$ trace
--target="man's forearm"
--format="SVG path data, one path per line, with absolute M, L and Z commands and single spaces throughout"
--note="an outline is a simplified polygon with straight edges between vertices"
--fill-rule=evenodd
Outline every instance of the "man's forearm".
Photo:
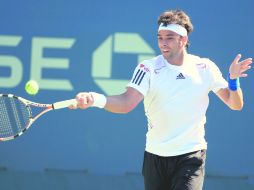
M 243 94 L 241 88 L 239 88 L 235 91 L 228 90 L 229 92 L 228 106 L 232 109 L 235 110 L 241 110 L 243 107 Z
M 124 95 L 123 93 L 122 95 L 108 96 L 107 98 L 107 102 L 104 108 L 106 110 L 110 112 L 117 113 L 127 113 L 129 112 L 128 107 L 128 101 Z

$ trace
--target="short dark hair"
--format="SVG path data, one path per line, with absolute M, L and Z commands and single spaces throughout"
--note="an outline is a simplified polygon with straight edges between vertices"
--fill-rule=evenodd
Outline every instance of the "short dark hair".
M 180 10 L 167 10 L 160 15 L 158 19 L 158 25 L 160 25 L 162 23 L 166 25 L 171 24 L 177 24 L 182 26 L 186 29 L 188 34 L 192 32 L 193 30 L 193 26 L 191 22 L 190 18 L 184 11 Z

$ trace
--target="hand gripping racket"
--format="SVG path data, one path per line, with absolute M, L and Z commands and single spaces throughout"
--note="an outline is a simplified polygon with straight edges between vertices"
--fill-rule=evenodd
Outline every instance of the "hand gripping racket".
M 22 135 L 33 123 L 36 120 L 41 116 L 49 111 L 57 109 L 60 109 L 68 107 L 72 105 L 76 105 L 77 103 L 75 99 L 72 99 L 58 102 L 51 104 L 44 104 L 36 103 L 14 95 L 10 94 L 0 94 L 0 141 L 4 141 L 11 140 L 17 137 Z M 39 108 L 41 108 L 40 112 L 34 116 L 33 116 L 32 112 L 32 108 L 31 106 Z

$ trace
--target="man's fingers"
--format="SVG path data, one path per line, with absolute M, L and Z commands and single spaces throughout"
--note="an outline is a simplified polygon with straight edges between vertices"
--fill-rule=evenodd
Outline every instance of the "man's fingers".
M 243 78 L 248 76 L 248 74 L 244 73 L 243 74 L 242 72 L 241 77 L 243 77 Z
M 237 54 L 237 55 L 234 60 L 233 62 L 234 64 L 238 64 L 238 63 L 241 58 L 241 54 Z
M 252 62 L 252 58 L 247 58 L 249 59 L 246 59 L 241 62 L 240 61 L 241 69 L 241 73 L 243 73 L 250 69 L 251 67 L 251 65 L 250 65 Z
M 240 61 L 241 57 L 241 54 L 238 54 L 235 58 L 230 67 L 229 73 L 230 71 L 230 77 L 234 78 L 241 77 L 246 77 L 248 76 L 245 72 L 249 70 L 251 67 L 252 62 L 252 58 L 248 58 L 243 60 L 244 61 Z
M 89 107 L 93 104 L 93 99 L 90 93 L 85 93 L 85 92 L 83 93 L 79 93 L 76 97 L 77 103 L 77 107 L 82 108 L 80 109 L 85 109 Z
M 241 66 L 250 66 L 248 65 L 252 64 L 252 58 L 247 58 L 249 59 L 246 59 L 240 62 Z
M 77 105 L 72 105 L 67 108 L 71 109 L 77 109 Z

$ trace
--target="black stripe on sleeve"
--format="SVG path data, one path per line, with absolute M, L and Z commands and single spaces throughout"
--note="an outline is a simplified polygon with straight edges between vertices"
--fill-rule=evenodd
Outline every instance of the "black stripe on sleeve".
M 133 84 L 135 80 L 140 71 L 140 69 L 139 69 L 136 74 L 133 80 L 132 81 Z
M 136 85 L 138 81 L 139 81 L 140 77 L 143 73 L 143 71 L 141 71 L 138 76 L 138 77 L 135 82 Z
M 142 81 L 146 73 L 145 71 L 142 75 L 140 80 L 139 81 L 138 85 L 140 85 L 140 84 Z

